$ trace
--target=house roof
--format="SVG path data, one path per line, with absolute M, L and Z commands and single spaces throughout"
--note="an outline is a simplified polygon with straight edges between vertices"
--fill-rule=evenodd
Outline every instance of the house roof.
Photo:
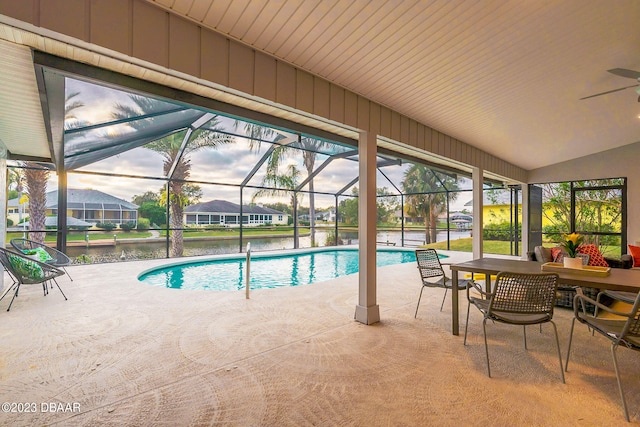
M 89 227 L 93 226 L 93 224 L 73 217 L 69 216 L 67 218 L 67 226 L 84 227 Z M 45 220 L 45 227 L 57 227 L 57 216 L 47 216 Z M 27 220 L 23 225 L 28 228 L 30 225 Z M 23 224 L 19 224 L 18 226 L 22 226 Z
M 221 200 L 212 200 L 207 202 L 199 203 L 185 207 L 185 212 L 190 213 L 213 213 L 236 214 L 240 214 L 240 205 L 232 202 Z M 287 215 L 286 213 L 262 206 L 254 205 L 243 205 L 242 210 L 243 214 L 268 214 Z
M 67 204 L 69 209 L 95 209 L 118 210 L 137 210 L 138 205 L 128 202 L 124 200 L 100 191 L 91 189 L 67 189 Z M 47 192 L 47 200 L 46 207 L 49 209 L 58 207 L 58 191 Z

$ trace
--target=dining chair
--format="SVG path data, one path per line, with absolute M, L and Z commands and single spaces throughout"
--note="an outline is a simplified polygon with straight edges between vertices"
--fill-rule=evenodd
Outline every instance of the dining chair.
M 472 303 L 483 315 L 483 328 L 488 377 L 491 377 L 486 328 L 487 320 L 506 324 L 523 326 L 524 346 L 527 350 L 526 325 L 540 325 L 544 323 L 551 323 L 554 331 L 562 381 L 565 382 L 558 336 L 556 324 L 552 321 L 559 275 L 555 273 L 537 273 L 525 274 L 509 272 L 498 272 L 492 293 L 488 293 L 475 283 L 467 289 L 467 298 L 468 302 L 464 341 L 466 346 L 470 307 Z M 477 297 L 471 294 L 471 290 L 477 291 Z
M 4 248 L 0 248 L 0 262 L 11 277 L 14 282 L 9 287 L 0 298 L 1 301 L 11 290 L 15 289 L 13 296 L 7 310 L 9 311 L 15 298 L 17 298 L 21 285 L 42 284 L 44 295 L 48 295 L 48 289 L 47 282 L 53 280 L 65 299 L 68 299 L 56 281 L 55 283 L 55 278 L 64 274 L 64 271 L 54 266 L 32 259 L 24 254 L 8 250 Z
M 429 249 L 417 249 L 415 252 L 418 269 L 422 283 L 422 285 L 414 317 L 416 319 L 423 291 L 427 287 L 431 287 L 444 288 L 444 294 L 440 309 L 442 312 L 448 289 L 452 289 L 453 285 L 451 278 L 447 276 L 436 250 L 428 248 Z M 469 286 L 469 280 L 458 280 L 459 289 L 464 289 Z
M 633 304 L 638 295 L 638 292 L 630 292 L 611 290 L 603 290 L 598 293 L 596 297 L 596 301 L 600 303 L 603 296 L 607 297 L 614 301 L 620 301 L 629 304 Z M 597 308 L 593 316 L 598 316 Z
M 564 371 L 568 371 L 568 366 L 574 328 L 576 321 L 587 325 L 591 330 L 599 333 L 610 341 L 613 364 L 624 414 L 626 421 L 630 421 L 627 405 L 621 381 L 616 352 L 619 347 L 625 347 L 632 350 L 640 351 L 640 293 L 635 295 L 632 305 L 628 311 L 623 311 L 610 307 L 588 297 L 578 287 L 574 302 L 574 316 L 571 327 Z M 580 310 L 578 306 L 587 303 L 594 304 L 600 317 L 586 313 L 584 310 Z M 618 317 L 602 317 L 601 310 Z M 616 292 L 608 292 L 608 296 L 615 299 Z M 632 295 L 627 293 L 622 295 L 621 301 L 626 302 L 625 297 Z

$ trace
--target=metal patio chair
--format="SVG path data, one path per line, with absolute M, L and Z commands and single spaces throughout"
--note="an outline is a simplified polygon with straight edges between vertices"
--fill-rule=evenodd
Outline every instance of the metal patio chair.
M 53 280 L 65 299 L 68 299 L 56 281 L 55 283 L 55 278 L 64 274 L 64 271 L 52 265 L 37 261 L 22 253 L 11 251 L 0 247 L 0 262 L 14 281 L 0 298 L 1 301 L 12 289 L 15 289 L 13 296 L 7 310 L 9 311 L 14 300 L 18 295 L 21 285 L 42 284 L 44 296 L 48 294 L 48 289 L 47 282 Z
M 66 254 L 45 244 L 22 238 L 15 238 L 10 241 L 10 244 L 18 251 L 23 253 L 30 250 L 35 250 L 39 248 L 47 252 L 51 260 L 42 261 L 53 266 L 63 269 L 71 281 L 73 281 L 72 277 L 69 274 L 65 267 L 71 264 L 71 260 Z
M 562 382 L 565 382 L 558 336 L 556 324 L 552 321 L 559 276 L 555 273 L 536 273 L 526 274 L 507 272 L 501 272 L 497 274 L 495 285 L 492 293 L 485 292 L 476 283 L 467 289 L 468 308 L 465 329 L 464 345 L 466 345 L 470 308 L 471 304 L 478 308 L 483 315 L 483 327 L 488 376 L 491 377 L 486 330 L 486 324 L 488 320 L 507 324 L 523 326 L 524 346 L 527 350 L 526 325 L 540 325 L 544 323 L 551 323 L 554 331 L 559 361 Z M 470 289 L 476 290 L 480 296 L 471 296 Z
M 419 298 L 414 317 L 416 319 L 423 290 L 427 287 L 435 287 L 444 288 L 444 294 L 440 310 L 442 310 L 448 289 L 452 289 L 453 283 L 451 279 L 445 273 L 437 253 L 435 249 L 417 249 L 415 252 L 416 255 L 417 267 L 421 277 L 422 285 Z M 466 289 L 469 285 L 469 280 L 458 280 L 459 289 Z
M 617 361 L 616 350 L 621 346 L 640 352 L 640 293 L 635 295 L 631 309 L 627 312 L 616 310 L 588 297 L 578 287 L 574 302 L 574 317 L 571 327 L 565 368 L 567 372 L 574 328 L 576 320 L 588 326 L 591 330 L 599 333 L 611 342 L 611 353 L 624 415 L 627 422 L 630 421 L 628 410 L 620 376 L 619 367 Z M 579 304 L 592 303 L 598 311 L 603 311 L 618 316 L 618 318 L 603 318 L 588 314 L 579 309 Z M 615 299 L 616 293 L 609 291 L 608 296 Z M 627 296 L 632 295 L 626 292 Z

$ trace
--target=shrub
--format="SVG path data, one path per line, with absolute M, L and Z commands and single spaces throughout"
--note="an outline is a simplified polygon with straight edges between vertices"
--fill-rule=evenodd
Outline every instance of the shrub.
M 96 226 L 98 228 L 103 229 L 109 232 L 115 229 L 116 228 L 116 224 L 110 223 L 105 223 L 99 222 L 101 223 L 97 223 Z
M 83 264 L 92 263 L 92 259 L 87 255 L 85 254 L 81 254 L 75 258 L 74 263 Z
M 502 222 L 498 224 L 490 224 L 486 225 L 483 229 L 483 239 L 487 240 L 508 241 L 512 240 L 515 236 L 512 235 L 511 226 L 510 222 Z M 521 236 L 522 234 L 521 224 L 518 224 L 519 235 Z
M 126 222 L 128 223 L 124 223 L 120 224 L 120 229 L 121 229 L 126 232 L 129 232 L 136 227 L 136 223 L 134 222 Z
M 146 218 L 139 218 L 138 220 L 137 229 L 138 231 L 142 231 L 147 230 L 150 228 L 150 220 Z
M 336 234 L 334 229 L 327 231 L 325 242 L 325 246 L 343 245 L 344 244 L 343 240 L 339 237 L 336 243 L 336 237 L 335 239 Z
M 7 227 L 9 227 L 13 226 L 14 222 L 9 218 L 7 218 Z

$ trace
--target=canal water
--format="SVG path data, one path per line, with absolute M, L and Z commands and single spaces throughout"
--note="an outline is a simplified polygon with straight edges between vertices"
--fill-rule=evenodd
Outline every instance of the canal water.
M 160 258 L 166 257 L 166 242 L 162 239 L 139 239 L 134 242 L 121 240 L 114 244 L 107 245 L 71 246 L 67 247 L 67 254 L 78 262 L 107 262 L 123 260 Z M 229 254 L 241 252 L 238 239 L 226 240 L 197 240 L 185 239 L 184 246 L 184 256 Z M 242 252 L 246 251 L 246 244 L 250 242 L 252 251 L 257 252 L 290 249 L 294 248 L 294 237 L 249 238 L 244 237 Z M 402 236 L 400 231 L 379 231 L 377 235 L 377 243 L 385 245 L 402 247 Z M 417 231 L 405 232 L 404 247 L 416 247 L 425 243 L 425 233 Z M 342 245 L 358 244 L 358 232 L 340 233 L 340 236 Z M 327 246 L 327 231 L 321 229 L 316 231 L 316 246 Z M 470 231 L 450 231 L 451 240 L 470 237 Z M 299 248 L 311 248 L 311 240 L 309 235 L 299 237 Z M 437 241 L 447 241 L 447 232 L 438 232 Z

